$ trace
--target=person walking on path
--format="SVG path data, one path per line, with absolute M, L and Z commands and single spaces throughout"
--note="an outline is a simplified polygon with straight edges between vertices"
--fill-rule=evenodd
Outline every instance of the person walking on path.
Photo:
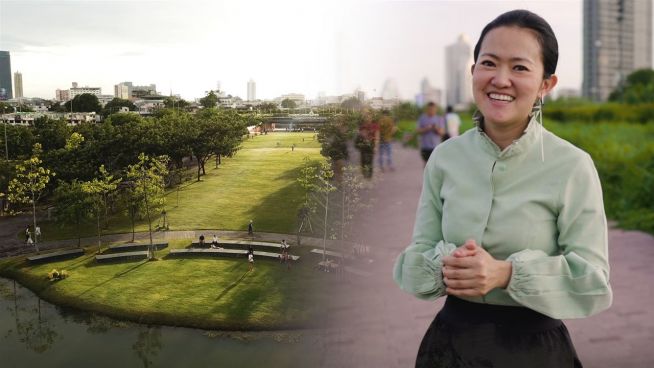
M 446 113 L 445 117 L 447 130 L 446 135 L 446 139 L 459 136 L 459 131 L 461 123 L 460 118 L 458 114 L 454 112 L 452 106 L 448 105 L 446 109 Z
M 365 110 L 362 113 L 361 121 L 355 143 L 356 148 L 360 151 L 360 154 L 362 173 L 365 178 L 371 178 L 373 174 L 373 168 L 374 154 L 379 142 L 379 126 L 373 119 L 372 112 Z
M 248 261 L 249 267 L 248 271 L 253 271 L 254 269 L 254 258 L 253 253 L 248 253 Z
M 426 106 L 425 111 L 418 119 L 416 131 L 419 137 L 420 152 L 424 162 L 426 164 L 432 152 L 441 141 L 441 137 L 445 134 L 445 126 L 444 117 L 437 115 L 437 105 L 433 102 L 429 102 Z
M 393 172 L 394 170 L 392 159 L 392 142 L 394 134 L 396 133 L 398 129 L 393 118 L 390 115 L 389 110 L 384 110 L 380 119 L 379 120 L 379 129 L 380 131 L 379 136 L 380 138 L 378 158 L 380 169 L 383 173 L 385 170 L 384 164 L 386 164 L 386 168 Z
M 484 27 L 474 50 L 474 64 L 471 68 L 473 97 L 479 110 L 474 116 L 475 128 L 436 148 L 426 164 L 411 244 L 396 258 L 392 276 L 401 289 L 421 299 L 432 300 L 446 295 L 445 304 L 429 326 L 418 349 L 416 367 L 490 366 L 495 367 L 565 368 L 582 367 L 563 319 L 589 317 L 609 308 L 613 299 L 609 278 L 608 233 L 600 180 L 592 158 L 585 152 L 545 129 L 542 124 L 542 100 L 557 84 L 558 43 L 551 27 L 542 17 L 525 10 L 515 10 L 503 14 Z
M 30 230 L 29 225 L 28 225 L 25 230 L 25 238 L 26 244 L 31 237 L 31 233 Z

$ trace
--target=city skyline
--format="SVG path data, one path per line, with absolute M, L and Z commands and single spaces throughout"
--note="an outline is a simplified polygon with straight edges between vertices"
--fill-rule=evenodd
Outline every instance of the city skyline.
M 14 1 L 1 0 L 0 5 L 0 49 L 11 51 L 13 72 L 19 70 L 28 77 L 23 88 L 25 97 L 53 98 L 54 91 L 76 81 L 81 85 L 97 86 L 107 93 L 123 80 L 130 80 L 137 84 L 156 84 L 163 95 L 173 93 L 190 100 L 201 97 L 220 80 L 224 92 L 247 99 L 247 80 L 256 80 L 258 99 L 270 99 L 293 92 L 299 92 L 312 99 L 319 95 L 341 95 L 361 88 L 368 97 L 380 96 L 385 80 L 392 79 L 396 83 L 400 99 L 411 100 L 419 92 L 422 79 L 427 77 L 434 87 L 446 93 L 445 49 L 464 33 L 474 45 L 483 26 L 502 12 L 517 8 L 526 8 L 543 16 L 552 26 L 559 39 L 561 57 L 557 73 L 560 79 L 559 88 L 582 90 L 582 1 L 516 1 L 354 2 L 304 2 L 288 1 L 276 3 L 192 2 L 192 6 L 182 7 L 175 1 L 106 2 Z M 130 27 L 116 27 L 117 21 L 150 31 L 139 32 Z M 46 43 L 41 36 L 45 31 L 50 35 Z M 562 3 L 566 3 L 566 12 L 559 11 Z

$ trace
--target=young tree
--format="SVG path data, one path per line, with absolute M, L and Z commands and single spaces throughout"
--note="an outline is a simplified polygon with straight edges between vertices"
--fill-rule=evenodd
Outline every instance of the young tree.
M 88 195 L 83 191 L 82 184 L 76 179 L 69 183 L 60 180 L 53 197 L 57 207 L 57 212 L 56 221 L 62 224 L 67 225 L 74 224 L 77 231 L 78 239 L 78 247 L 81 246 L 81 223 L 90 216 L 92 208 L 92 204 L 89 200 Z
M 296 179 L 305 192 L 305 199 L 301 211 L 308 209 L 308 214 L 316 213 L 318 209 L 324 209 L 323 216 L 323 261 L 325 260 L 326 242 L 328 234 L 328 223 L 330 204 L 330 193 L 336 190 L 336 187 L 330 182 L 334 174 L 329 161 L 325 162 L 321 162 L 311 161 L 307 156 L 303 165 L 300 171 L 300 176 Z
M 16 165 L 16 174 L 9 184 L 9 191 L 8 198 L 11 202 L 18 203 L 32 203 L 34 230 L 37 226 L 36 217 L 36 205 L 51 177 L 55 176 L 55 173 L 41 166 L 42 162 L 39 156 L 42 154 L 41 145 L 37 143 L 34 146 L 31 158 L 23 162 Z M 40 251 L 35 237 L 34 242 L 37 252 Z
M 109 174 L 103 165 L 100 166 L 98 176 L 89 181 L 81 183 L 82 191 L 89 196 L 96 219 L 97 224 L 98 246 L 98 254 L 101 250 L 101 239 L 102 233 L 100 223 L 103 211 L 105 213 L 105 217 L 107 217 L 107 196 L 111 193 L 116 190 L 117 186 L 121 179 L 120 178 L 114 179 L 113 175 Z
M 284 108 L 288 108 L 292 109 L 297 107 L 297 105 L 295 101 L 291 99 L 287 98 L 281 102 L 281 106 Z
M 135 217 L 145 215 L 148 221 L 150 242 L 149 253 L 149 259 L 153 258 L 154 251 L 153 247 L 151 213 L 161 213 L 165 208 L 165 178 L 168 174 L 167 164 L 168 160 L 168 156 L 150 157 L 142 153 L 139 156 L 139 160 L 136 164 L 128 166 L 126 174 L 126 181 L 122 184 L 126 188 L 125 197 L 129 203 L 128 208 L 132 224 L 132 241 L 134 241 Z
M 218 96 L 215 94 L 213 90 L 207 93 L 207 95 L 199 100 L 200 104 L 205 108 L 215 108 L 217 105 L 218 100 Z

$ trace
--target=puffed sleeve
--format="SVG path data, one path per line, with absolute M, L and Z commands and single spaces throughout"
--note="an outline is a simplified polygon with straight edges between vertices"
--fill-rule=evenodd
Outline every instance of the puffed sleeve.
M 507 260 L 512 262 L 512 274 L 507 290 L 512 298 L 523 305 L 551 317 L 561 319 L 586 317 L 607 309 L 612 304 L 612 292 L 609 281 L 608 240 L 606 216 L 604 210 L 601 185 L 596 169 L 589 155 L 584 154 L 562 188 L 559 200 L 559 212 L 557 222 L 560 255 L 548 256 L 544 251 L 527 249 L 510 255 Z
M 440 190 L 441 182 L 435 173 L 432 162 L 428 162 L 424 173 L 423 186 L 417 211 L 411 244 L 398 256 L 395 262 L 393 274 L 395 282 L 405 291 L 412 294 L 421 299 L 430 300 L 445 295 L 445 288 L 442 278 L 442 257 L 449 254 L 456 249 L 455 245 L 444 241 L 441 228 L 442 208 L 442 203 L 438 194 Z

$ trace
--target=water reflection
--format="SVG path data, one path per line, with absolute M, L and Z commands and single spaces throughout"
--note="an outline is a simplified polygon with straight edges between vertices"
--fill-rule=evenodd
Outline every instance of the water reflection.
M 159 326 L 149 326 L 120 321 L 90 313 L 57 307 L 41 300 L 28 290 L 13 281 L 0 278 L 0 367 L 19 367 L 64 366 L 68 368 L 83 367 L 195 367 L 215 366 L 234 367 L 296 367 L 319 366 L 319 359 L 313 352 L 320 350 L 315 338 L 306 331 L 248 332 L 204 331 L 194 329 Z
M 42 303 L 40 299 L 32 300 L 27 300 L 19 306 L 16 282 L 13 280 L 13 309 L 9 308 L 10 313 L 14 319 L 14 324 L 15 328 L 7 331 L 6 338 L 10 338 L 12 334 L 15 334 L 20 342 L 24 343 L 28 349 L 37 353 L 42 353 L 48 350 L 52 345 L 56 339 L 61 338 L 49 322 L 47 311 L 41 308 Z M 7 292 L 2 294 L 5 299 L 10 298 Z
M 153 363 L 151 359 L 155 357 L 162 348 L 161 338 L 162 336 L 160 327 L 146 326 L 148 327 L 141 327 L 136 342 L 132 347 L 142 362 L 145 368 L 151 367 Z

